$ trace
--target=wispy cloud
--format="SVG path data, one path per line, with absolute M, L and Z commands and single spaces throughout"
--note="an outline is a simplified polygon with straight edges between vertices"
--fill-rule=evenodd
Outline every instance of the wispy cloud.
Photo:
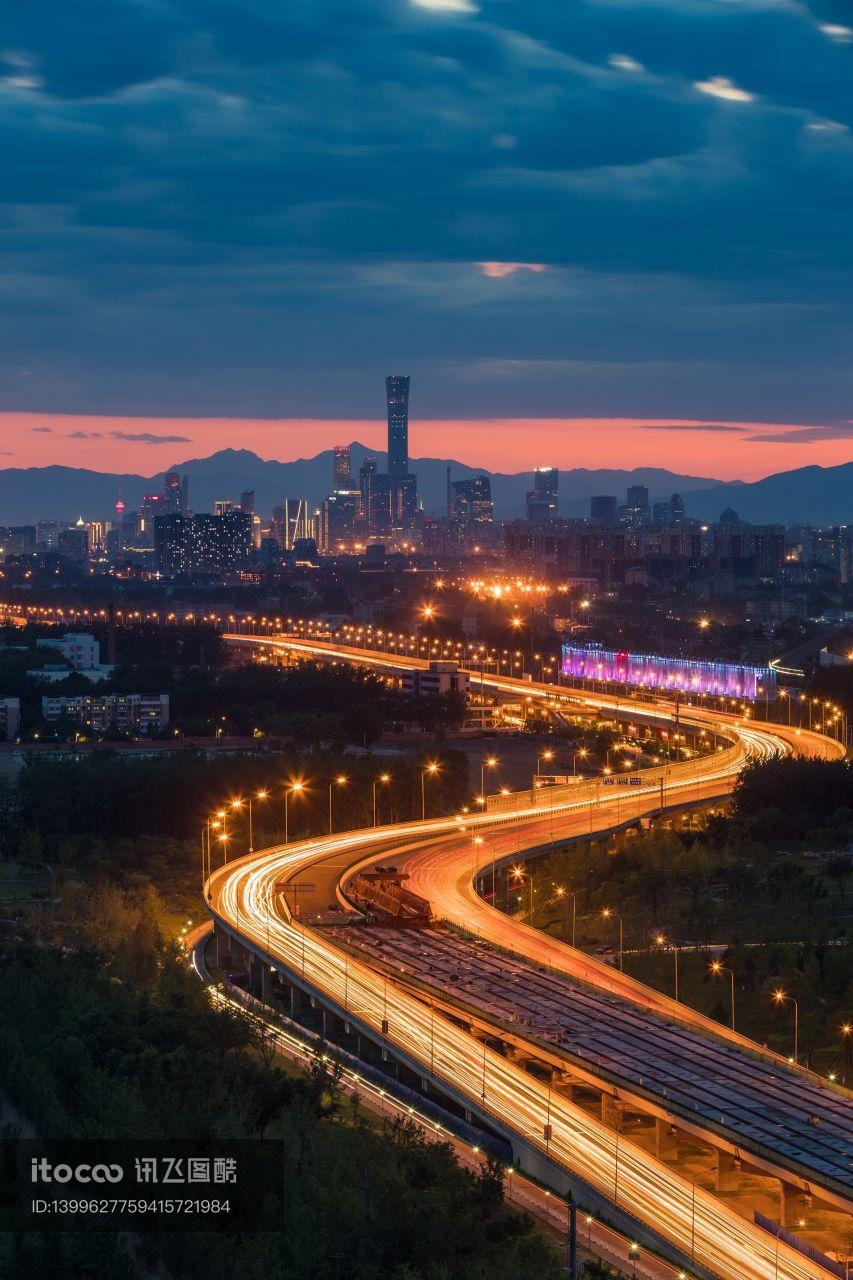
M 748 102 L 753 100 L 753 94 L 739 87 L 728 77 L 720 76 L 714 76 L 706 80 L 695 82 L 694 87 L 702 93 L 728 101 L 739 102 Z
M 753 441 L 760 443 L 801 444 L 821 441 L 853 439 L 853 422 L 819 426 L 797 427 L 790 430 L 756 435 L 752 437 Z
M 615 69 L 633 73 L 638 73 L 645 70 L 643 64 L 629 55 L 618 53 L 614 53 L 609 56 L 608 61 L 609 65 Z
M 476 263 L 486 277 L 497 279 L 504 278 L 520 272 L 530 272 L 535 274 L 544 273 L 547 269 L 546 264 L 538 263 L 512 262 L 488 261 Z
M 118 431 L 112 431 L 108 433 L 113 439 L 129 442 L 155 445 L 160 444 L 191 443 L 191 438 L 181 435 L 160 435 L 150 432 L 133 433 Z
M 29 429 L 34 433 L 45 434 L 53 434 L 53 428 L 46 426 L 36 426 Z
M 745 433 L 748 429 L 739 425 L 712 423 L 668 423 L 664 424 L 646 423 L 637 424 L 637 429 L 653 431 L 690 432 Z

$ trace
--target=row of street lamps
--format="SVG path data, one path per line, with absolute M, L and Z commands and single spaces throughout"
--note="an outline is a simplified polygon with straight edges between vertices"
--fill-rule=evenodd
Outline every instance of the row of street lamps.
M 246 796 L 233 799 L 208 819 L 202 831 L 202 865 L 203 881 L 208 878 L 211 868 L 211 840 L 215 839 L 222 846 L 224 864 L 228 862 L 228 842 L 233 838 L 226 825 L 226 819 L 245 809 L 247 814 L 248 854 L 254 853 L 254 804 L 270 799 L 270 790 L 262 788 Z M 289 781 L 283 789 L 284 809 L 284 843 L 289 845 L 289 806 L 291 798 L 303 796 L 309 789 L 304 781 L 298 779 Z M 334 813 L 333 800 L 335 788 L 345 788 L 351 782 L 347 774 L 339 773 L 328 782 L 328 835 L 334 835 Z M 431 760 L 420 772 L 422 811 L 422 819 L 426 820 L 426 779 L 440 774 L 441 764 Z M 391 773 L 384 772 L 373 777 L 371 785 L 373 827 L 378 826 L 377 787 L 392 783 Z M 483 763 L 492 767 L 498 763 L 492 759 Z
M 793 1009 L 793 1055 L 789 1060 L 793 1065 L 799 1060 L 799 1006 L 796 998 L 779 987 L 771 995 L 772 1002 L 780 1007 L 789 1002 Z M 555 895 L 566 907 L 565 932 L 567 942 L 569 934 L 569 899 L 572 905 L 571 922 L 571 946 L 576 944 L 577 892 L 564 886 L 555 886 Z M 730 983 L 730 1023 L 732 1031 L 736 1030 L 735 1019 L 735 970 L 714 959 L 708 968 L 714 976 L 729 975 Z M 602 920 L 611 920 L 618 925 L 619 933 L 618 961 L 619 969 L 623 972 L 624 936 L 624 923 L 621 915 L 608 906 L 601 910 Z M 674 956 L 675 1000 L 679 1002 L 679 946 L 671 942 L 662 933 L 655 936 L 655 942 L 662 948 L 671 947 Z M 527 878 L 530 898 L 529 914 L 532 925 L 534 910 L 534 875 L 517 866 L 511 873 L 520 887 Z M 841 1036 L 847 1038 L 853 1035 L 853 1024 L 844 1023 L 840 1028 Z M 832 1073 L 829 1079 L 835 1079 Z

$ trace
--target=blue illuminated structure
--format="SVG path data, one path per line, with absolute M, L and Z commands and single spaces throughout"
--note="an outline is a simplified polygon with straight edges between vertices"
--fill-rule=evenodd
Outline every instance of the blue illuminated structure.
M 776 696 L 776 672 L 771 668 L 606 650 L 597 646 L 576 646 L 564 644 L 562 650 L 562 675 L 571 677 L 611 682 L 673 693 L 704 694 L 719 697 L 774 700 Z

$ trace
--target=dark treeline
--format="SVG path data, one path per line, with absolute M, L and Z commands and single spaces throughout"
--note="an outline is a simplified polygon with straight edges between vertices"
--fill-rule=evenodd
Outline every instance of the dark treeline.
M 142 981 L 118 957 L 89 949 L 70 951 L 8 943 L 1 946 L 0 1022 L 4 1029 L 4 1051 L 0 1058 L 0 1087 L 17 1112 L 41 1134 L 94 1137 L 268 1137 L 282 1140 L 285 1157 L 284 1207 L 280 1233 L 253 1235 L 157 1234 L 136 1236 L 119 1245 L 113 1237 L 28 1233 L 20 1238 L 0 1237 L 0 1272 L 10 1280 L 83 1275 L 89 1280 L 109 1280 L 155 1270 L 175 1280 L 414 1280 L 541 1280 L 558 1275 L 555 1256 L 528 1219 L 504 1206 L 502 1172 L 491 1163 L 476 1177 L 460 1168 L 449 1146 L 426 1143 L 416 1125 L 369 1127 L 357 1115 L 344 1124 L 336 1096 L 336 1067 L 318 1061 L 309 1075 L 285 1075 L 246 1020 L 212 1009 L 199 985 L 174 958 L 159 949 L 155 969 Z
M 824 848 L 853 839 L 853 770 L 845 760 L 827 761 L 782 757 L 762 764 L 754 763 L 744 770 L 735 788 L 732 801 L 733 819 L 737 830 L 784 842 L 805 841 Z
M 289 668 L 255 663 L 229 667 L 222 639 L 213 632 L 163 628 L 159 633 L 162 643 L 155 645 L 150 634 L 140 638 L 138 654 L 132 659 L 121 655 L 113 673 L 95 687 L 83 674 L 75 673 L 54 684 L 26 676 L 26 672 L 62 659 L 54 650 L 29 648 L 25 651 L 0 653 L 0 683 L 5 695 L 21 696 L 23 731 L 42 740 L 75 738 L 81 727 L 70 723 L 46 724 L 41 719 L 41 696 L 48 692 L 63 695 L 102 693 L 167 693 L 170 698 L 170 722 L 164 736 L 258 736 L 304 742 L 324 742 L 341 747 L 349 743 L 367 746 L 379 740 L 384 729 L 400 724 L 415 724 L 432 733 L 456 727 L 465 719 L 464 699 L 457 693 L 418 698 L 406 695 L 374 674 L 360 669 L 304 663 Z
M 140 834 L 197 840 L 204 820 L 227 801 L 269 789 L 269 798 L 252 806 L 256 831 L 274 833 L 283 827 L 285 790 L 296 778 L 304 783 L 305 795 L 291 798 L 288 808 L 290 834 L 318 833 L 328 829 L 328 782 L 343 776 L 348 781 L 334 789 L 335 827 L 369 824 L 372 820 L 372 782 L 386 772 L 391 781 L 376 788 L 379 819 L 419 817 L 421 810 L 421 771 L 427 761 L 417 756 L 386 760 L 328 752 L 285 752 L 260 755 L 241 754 L 208 756 L 194 748 L 136 759 L 106 747 L 81 757 L 68 759 L 31 755 L 10 794 L 22 829 L 36 831 L 46 841 L 57 844 L 64 840 L 137 838 Z M 434 815 L 457 810 L 468 793 L 467 756 L 444 745 L 428 755 L 440 769 L 427 783 L 428 812 Z M 228 821 L 236 839 L 248 820 L 245 810 Z

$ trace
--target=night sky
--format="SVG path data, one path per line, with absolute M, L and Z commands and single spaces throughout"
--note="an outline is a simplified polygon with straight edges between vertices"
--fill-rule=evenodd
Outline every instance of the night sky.
M 833 0 L 114 0 L 44 0 L 4 8 L 0 55 L 0 227 L 0 407 L 4 466 L 57 461 L 145 471 L 231 443 L 281 458 L 309 454 L 339 438 L 380 445 L 385 373 L 412 374 L 412 451 L 514 470 L 528 465 L 666 465 L 707 475 L 750 477 L 810 462 L 841 462 L 853 457 L 853 270 L 853 8 Z

